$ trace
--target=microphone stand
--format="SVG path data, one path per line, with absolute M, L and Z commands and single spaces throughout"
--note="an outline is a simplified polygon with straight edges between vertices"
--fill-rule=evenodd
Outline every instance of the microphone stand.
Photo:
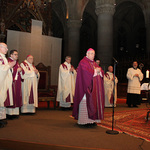
M 115 79 L 116 66 L 118 63 L 118 62 L 113 56 L 114 64 L 114 83 L 113 96 L 113 101 L 112 114 L 112 130 L 107 130 L 106 132 L 107 134 L 111 134 L 114 135 L 119 134 L 119 132 L 114 130 L 114 107 L 115 93 L 115 87 L 116 89 L 115 84 L 116 86 Z
M 149 88 L 150 84 L 150 80 L 148 78 L 148 85 L 147 89 L 148 87 L 147 92 L 147 103 L 149 103 L 150 105 L 150 99 L 149 101 L 150 96 L 149 98 L 150 92 Z M 149 119 L 150 109 L 149 107 L 148 110 L 146 117 L 146 121 L 147 123 Z

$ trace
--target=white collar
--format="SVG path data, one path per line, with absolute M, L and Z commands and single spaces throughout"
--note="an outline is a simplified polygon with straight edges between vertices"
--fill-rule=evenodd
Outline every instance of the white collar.
M 5 54 L 0 53 L 2 57 L 5 57 Z
M 30 64 L 26 59 L 25 61 L 28 65 L 32 66 L 31 62 Z
M 64 64 L 67 65 L 72 65 L 70 63 L 68 64 L 65 60 Z
M 11 60 L 15 60 L 13 58 L 9 57 Z

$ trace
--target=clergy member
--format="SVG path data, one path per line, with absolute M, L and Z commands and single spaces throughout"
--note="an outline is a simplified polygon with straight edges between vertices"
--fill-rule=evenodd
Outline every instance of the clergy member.
M 96 58 L 98 59 L 95 59 L 95 61 L 99 67 L 100 65 L 100 59 Z
M 76 75 L 76 71 L 72 65 L 71 64 L 71 58 L 70 56 L 66 56 L 65 61 L 64 63 L 60 65 L 59 70 L 58 86 L 57 97 L 57 101 L 59 102 L 59 106 L 64 110 L 71 107 L 71 103 L 73 103 L 74 93 L 75 89 Z
M 26 60 L 23 61 L 20 66 L 21 66 L 23 70 L 22 71 L 22 80 L 23 78 L 22 87 L 22 96 L 23 106 L 21 108 L 21 113 L 27 113 L 34 114 L 36 111 L 36 109 L 34 108 L 38 107 L 38 83 L 40 75 L 38 71 L 33 64 L 33 61 L 34 59 L 32 55 L 28 55 L 26 59 Z
M 104 76 L 104 81 L 105 97 L 105 107 L 112 107 L 113 105 L 113 98 L 114 100 L 114 107 L 116 107 L 117 95 L 117 86 L 118 80 L 116 76 L 115 79 L 115 97 L 114 94 L 114 79 L 113 68 L 114 67 L 110 66 L 109 65 L 108 70 Z
M 127 74 L 128 83 L 127 96 L 127 101 L 128 107 L 134 106 L 132 107 L 138 107 L 137 105 L 140 101 L 140 97 L 141 91 L 140 87 L 141 87 L 140 81 L 144 80 L 143 79 L 143 74 L 140 69 L 136 68 L 138 67 L 138 65 L 137 61 L 134 61 L 133 63 L 133 67 L 128 69 Z
M 4 107 L 13 105 L 12 90 L 12 75 L 10 69 L 11 68 L 17 63 L 14 61 L 13 61 L 9 63 L 8 62 L 5 56 L 5 54 L 7 54 L 8 49 L 6 44 L 4 43 L 0 43 L 0 128 L 4 127 L 7 123 L 6 118 L 6 108 Z
M 95 54 L 95 52 L 91 47 L 87 52 L 85 57 L 80 61 L 78 68 L 76 83 L 75 92 L 74 102 L 73 111 L 73 117 L 79 121 L 77 123 L 82 126 L 88 127 L 92 127 L 96 125 L 96 123 L 100 123 L 100 120 L 104 119 L 104 104 L 105 100 L 104 99 L 104 83 L 103 81 L 104 73 L 101 67 L 98 66 L 94 60 Z
M 20 71 L 21 73 L 22 69 L 17 61 L 18 59 L 18 51 L 16 50 L 11 50 L 10 53 L 10 57 L 8 58 L 8 62 L 11 62 L 16 61 L 16 62 L 15 66 L 11 69 L 13 80 L 12 88 L 13 98 L 13 106 L 7 107 L 6 109 L 7 119 L 11 119 L 18 118 L 19 116 L 19 109 L 22 105 L 22 98 L 21 83 L 21 76 Z

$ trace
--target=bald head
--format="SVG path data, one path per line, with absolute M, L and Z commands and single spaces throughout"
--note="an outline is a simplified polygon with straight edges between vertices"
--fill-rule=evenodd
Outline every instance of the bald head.
M 0 43 L 0 53 L 5 54 L 7 54 L 8 49 L 6 44 L 4 43 Z
M 27 60 L 30 64 L 33 64 L 33 61 L 34 59 L 32 55 L 28 55 Z

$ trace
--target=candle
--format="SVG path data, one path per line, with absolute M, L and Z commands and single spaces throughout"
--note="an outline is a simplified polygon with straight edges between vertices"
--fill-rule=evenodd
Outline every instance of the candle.
M 146 73 L 146 78 L 149 78 L 149 70 L 147 70 Z

